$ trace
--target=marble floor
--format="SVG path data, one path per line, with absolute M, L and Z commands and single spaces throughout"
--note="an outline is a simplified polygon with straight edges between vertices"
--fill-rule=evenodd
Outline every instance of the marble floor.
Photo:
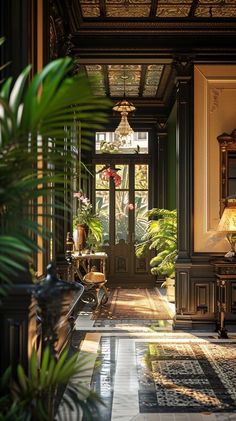
M 175 344 L 174 348 L 182 349 L 183 345 L 203 347 L 210 344 L 218 346 L 219 340 L 214 332 L 185 332 L 172 330 L 172 320 L 158 321 L 152 324 L 143 324 L 141 320 L 130 320 L 123 323 L 119 320 L 111 326 L 108 322 L 100 326 L 95 326 L 90 308 L 84 308 L 80 313 L 76 322 L 76 330 L 73 337 L 73 345 L 81 350 L 90 354 L 94 365 L 88 372 L 87 382 L 97 393 L 102 399 L 105 405 L 101 407 L 99 415 L 94 417 L 94 421 L 190 421 L 236 421 L 236 406 L 234 407 L 236 400 L 236 384 L 229 385 L 230 393 L 233 397 L 231 406 L 226 403 L 212 410 L 210 405 L 206 411 L 201 404 L 200 409 L 191 407 L 192 392 L 189 388 L 185 388 L 191 396 L 183 399 L 182 408 L 172 406 L 160 408 L 156 398 L 157 392 L 154 381 L 150 380 L 150 367 L 145 363 L 146 351 L 149 345 L 153 346 L 163 344 Z M 230 332 L 230 340 L 220 340 L 221 348 L 227 347 L 227 352 L 236 352 L 236 336 L 235 332 Z M 219 391 L 212 391 L 204 388 L 202 391 L 203 399 L 208 402 L 213 399 L 220 398 Z M 228 403 L 227 398 L 223 395 L 223 401 Z M 173 310 L 173 303 L 170 308 Z

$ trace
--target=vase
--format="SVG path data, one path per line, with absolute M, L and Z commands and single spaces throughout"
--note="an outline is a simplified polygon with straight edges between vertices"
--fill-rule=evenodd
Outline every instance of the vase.
M 85 249 L 86 243 L 87 233 L 86 226 L 83 224 L 77 224 L 77 234 L 76 245 L 76 249 L 80 252 L 82 252 L 83 249 Z

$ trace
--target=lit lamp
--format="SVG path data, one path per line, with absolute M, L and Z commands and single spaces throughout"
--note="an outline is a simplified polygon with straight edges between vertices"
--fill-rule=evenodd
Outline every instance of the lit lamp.
M 128 77 L 124 72 L 124 76 L 121 77 L 124 81 L 124 95 L 122 100 L 115 104 L 113 108 L 114 111 L 119 112 L 120 112 L 121 116 L 121 120 L 118 126 L 115 131 L 115 135 L 116 134 L 123 145 L 127 143 L 130 141 L 133 130 L 130 125 L 127 117 L 129 113 L 135 111 L 135 106 L 125 98 L 125 82 Z
M 230 245 L 230 249 L 225 255 L 226 258 L 230 258 L 234 257 L 236 253 L 235 249 L 236 243 L 236 197 L 232 198 L 230 198 L 226 199 L 226 205 L 225 207 L 218 226 L 218 231 L 227 232 L 226 237 Z

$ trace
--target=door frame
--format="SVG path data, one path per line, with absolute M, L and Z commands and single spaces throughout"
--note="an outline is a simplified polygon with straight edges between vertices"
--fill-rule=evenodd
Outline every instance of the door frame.
M 104 164 L 113 164 L 116 166 L 123 164 L 128 164 L 132 161 L 133 169 L 135 164 L 149 164 L 149 172 L 148 176 L 149 186 L 148 193 L 149 205 L 149 209 L 157 206 L 158 188 L 157 177 L 158 175 L 157 166 L 153 165 L 157 157 L 157 144 L 153 135 L 153 131 L 142 128 L 142 130 L 134 130 L 137 131 L 148 131 L 149 141 L 149 154 L 108 154 L 110 153 L 95 154 L 95 149 L 93 154 L 92 163 L 94 172 L 95 174 L 95 165 Z M 148 274 L 144 273 L 137 274 L 135 271 L 135 274 L 130 276 L 126 273 L 123 278 L 131 281 L 133 280 L 138 282 L 155 281 L 155 277 L 149 273 Z M 92 203 L 95 203 L 95 177 L 91 181 Z M 108 274 L 109 280 L 113 281 L 117 280 L 115 276 L 112 277 L 109 268 L 109 260 L 108 263 Z M 111 247 L 115 247 L 115 236 L 113 231 L 112 236 L 112 242 Z M 109 221 L 110 227 L 115 225 L 114 216 L 112 216 L 113 219 Z M 130 218 L 129 222 L 129 229 L 135 228 L 131 226 L 132 222 Z M 112 263 L 113 267 L 111 268 L 113 273 L 115 273 L 114 268 L 114 263 Z M 103 246 L 104 251 L 107 251 L 107 246 Z M 129 187 L 134 190 L 134 185 Z M 110 131 L 107 128 L 103 131 Z M 114 194 L 115 190 L 112 193 L 110 189 L 111 194 Z M 118 276 L 120 279 L 120 274 Z

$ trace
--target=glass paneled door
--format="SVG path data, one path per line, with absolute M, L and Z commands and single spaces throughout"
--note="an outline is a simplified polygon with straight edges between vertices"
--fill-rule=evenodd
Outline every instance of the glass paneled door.
M 149 203 L 150 194 L 149 183 L 149 167 L 148 160 L 132 159 L 120 160 L 110 159 L 109 164 L 101 162 L 95 165 L 96 174 L 95 187 L 96 210 L 100 215 L 103 226 L 103 233 L 104 249 L 108 253 L 109 259 L 109 279 L 118 281 L 124 279 L 132 281 L 152 279 L 149 270 L 148 262 L 150 258 L 144 258 L 138 259 L 135 255 L 135 243 L 140 241 L 146 229 L 146 224 L 147 218 L 145 215 L 146 211 L 150 208 Z M 120 176 L 117 181 L 116 173 Z

